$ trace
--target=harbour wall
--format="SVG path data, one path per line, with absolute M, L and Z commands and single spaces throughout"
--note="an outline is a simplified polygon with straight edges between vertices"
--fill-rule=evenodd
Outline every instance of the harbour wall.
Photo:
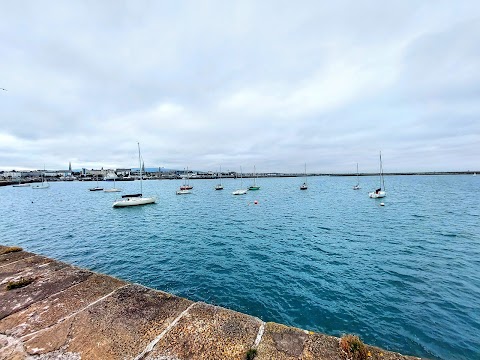
M 228 359 L 285 360 L 344 359 L 344 354 L 339 346 L 339 338 L 270 322 L 265 322 L 255 317 L 220 307 L 190 300 L 80 268 L 36 254 L 0 245 L 0 359 L 157 359 L 168 360 L 191 359 L 208 359 L 217 360 Z M 367 345 L 367 359 L 378 360 L 413 360 L 418 358 L 387 351 Z

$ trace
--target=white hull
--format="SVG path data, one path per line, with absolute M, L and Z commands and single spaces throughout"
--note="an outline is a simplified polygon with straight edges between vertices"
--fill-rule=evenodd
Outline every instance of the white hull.
M 30 184 L 16 184 L 14 185 L 12 186 L 14 187 L 30 187 Z
M 137 206 L 141 205 L 152 204 L 156 202 L 156 198 L 154 197 L 131 197 L 133 198 L 128 198 L 116 201 L 113 203 L 113 207 L 120 207 Z
M 102 190 L 105 192 L 119 192 L 123 191 L 121 189 L 111 188 L 112 189 L 108 189 Z
M 353 190 L 358 190 L 362 188 L 358 185 L 355 185 L 353 188 Z
M 177 190 L 176 193 L 178 195 L 190 194 L 193 193 L 189 190 L 183 189 L 185 190 Z
M 50 186 L 47 182 L 43 183 L 39 185 L 32 185 L 32 189 L 46 189 L 50 187 Z
M 248 190 L 246 189 L 240 189 L 239 190 L 235 190 L 235 191 L 231 193 L 234 195 L 244 195 L 246 194 Z
M 376 192 L 370 192 L 369 195 L 370 198 L 382 198 L 386 196 L 386 192 L 384 191 L 379 191 L 378 193 Z

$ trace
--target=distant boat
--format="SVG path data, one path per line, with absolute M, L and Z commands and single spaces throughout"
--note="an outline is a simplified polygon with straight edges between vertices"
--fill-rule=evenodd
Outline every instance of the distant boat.
M 238 189 L 231 193 L 234 195 L 244 195 L 246 194 L 248 190 L 246 189 L 242 189 L 243 187 L 243 183 L 242 168 L 240 167 L 241 172 L 240 173 L 241 185 L 240 189 Z
M 98 176 L 96 176 L 96 187 L 88 189 L 91 191 L 101 191 L 104 189 L 98 186 Z
M 142 170 L 141 157 L 140 146 L 137 142 L 138 148 L 138 152 L 140 171 L 140 188 L 141 192 L 138 194 L 123 195 L 121 199 L 114 202 L 112 206 L 113 208 L 122 207 L 137 206 L 141 205 L 152 204 L 156 202 L 156 197 L 143 197 L 143 189 Z
M 257 186 L 256 183 L 256 169 L 254 164 L 254 171 L 253 176 L 254 180 L 254 184 L 247 189 L 251 191 L 258 190 L 260 189 L 260 186 Z
M 115 176 L 113 179 L 114 185 L 113 183 L 113 188 L 102 190 L 105 192 L 120 192 L 123 190 L 121 189 L 117 189 L 115 186 Z
M 192 193 L 191 190 L 187 189 L 179 189 L 181 190 L 177 190 L 176 193 L 177 195 L 181 195 L 190 194 Z
M 179 195 L 191 194 L 191 191 L 190 191 L 193 187 L 188 184 L 188 177 L 189 179 L 188 170 L 188 166 L 186 169 L 186 174 L 184 168 L 184 175 L 183 180 L 184 178 L 184 184 L 180 186 L 179 190 L 176 191 L 176 194 Z
M 44 173 L 43 172 L 42 177 L 42 182 L 43 183 L 39 184 L 32 185 L 32 189 L 46 189 L 50 187 L 49 183 L 46 181 Z M 44 172 L 45 172 L 45 166 L 44 168 Z
M 185 174 L 185 170 L 184 173 L 184 185 L 180 186 L 180 190 L 189 190 L 193 189 L 193 186 L 190 186 L 189 183 L 189 177 L 188 166 L 186 169 L 186 177 Z
M 360 185 L 359 184 L 359 175 L 358 166 L 358 162 L 357 164 L 357 183 L 358 184 L 354 185 L 353 190 L 357 190 L 361 189 Z
M 305 164 L 305 171 L 304 169 L 305 178 L 304 183 L 300 186 L 300 190 L 307 190 L 308 188 L 307 181 L 306 166 L 306 162 Z
M 382 198 L 386 196 L 386 194 L 384 182 L 383 165 L 382 162 L 381 153 L 380 151 L 380 173 L 379 171 L 380 179 L 380 188 L 379 188 L 374 191 L 369 193 L 369 197 L 372 198 Z
M 21 178 L 19 178 L 19 180 L 18 184 L 14 184 L 13 187 L 30 187 L 30 184 L 28 183 L 21 183 Z
M 476 173 L 474 173 L 473 176 L 476 176 Z
M 222 173 L 221 171 L 221 167 L 220 165 L 219 180 L 220 180 L 219 185 L 218 183 L 215 187 L 215 190 L 223 190 L 224 188 L 222 184 L 221 177 Z

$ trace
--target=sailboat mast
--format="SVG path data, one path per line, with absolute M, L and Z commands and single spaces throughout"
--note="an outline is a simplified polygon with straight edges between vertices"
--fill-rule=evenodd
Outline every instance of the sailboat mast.
M 256 168 L 254 164 L 254 186 L 256 186 Z
M 243 178 L 242 171 L 242 167 L 240 167 L 241 173 L 240 172 L 241 178 L 241 188 L 243 188 Z
M 381 189 L 383 185 L 383 191 L 385 191 L 384 178 L 383 171 L 383 167 L 381 155 L 381 150 L 380 153 L 380 176 L 381 184 L 380 183 Z
M 305 185 L 307 183 L 307 179 L 306 166 L 306 162 L 304 165 L 305 179 Z
M 219 173 L 220 177 L 220 186 L 222 183 L 222 174 L 221 165 L 220 167 L 220 175 Z
M 357 164 L 357 187 L 359 184 L 359 175 L 358 166 L 358 162 Z
M 143 191 L 142 174 L 141 158 L 140 151 L 140 147 L 139 142 L 137 142 L 138 148 L 139 167 L 140 169 L 140 180 L 141 192 L 140 192 L 143 196 Z

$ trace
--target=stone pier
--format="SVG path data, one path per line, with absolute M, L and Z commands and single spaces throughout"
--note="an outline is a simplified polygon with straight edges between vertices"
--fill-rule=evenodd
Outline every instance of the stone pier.
M 255 360 L 343 359 L 338 338 L 273 323 L 266 323 L 258 318 L 201 302 L 195 302 L 163 292 L 69 265 L 65 263 L 24 251 L 7 252 L 9 248 L 0 245 L 0 359 L 157 359 L 161 360 L 198 359 L 247 359 L 247 353 L 256 350 Z M 419 359 L 368 346 L 368 359 L 396 360 Z M 17 284 L 20 280 L 26 280 L 27 285 L 10 290 L 7 285 Z

